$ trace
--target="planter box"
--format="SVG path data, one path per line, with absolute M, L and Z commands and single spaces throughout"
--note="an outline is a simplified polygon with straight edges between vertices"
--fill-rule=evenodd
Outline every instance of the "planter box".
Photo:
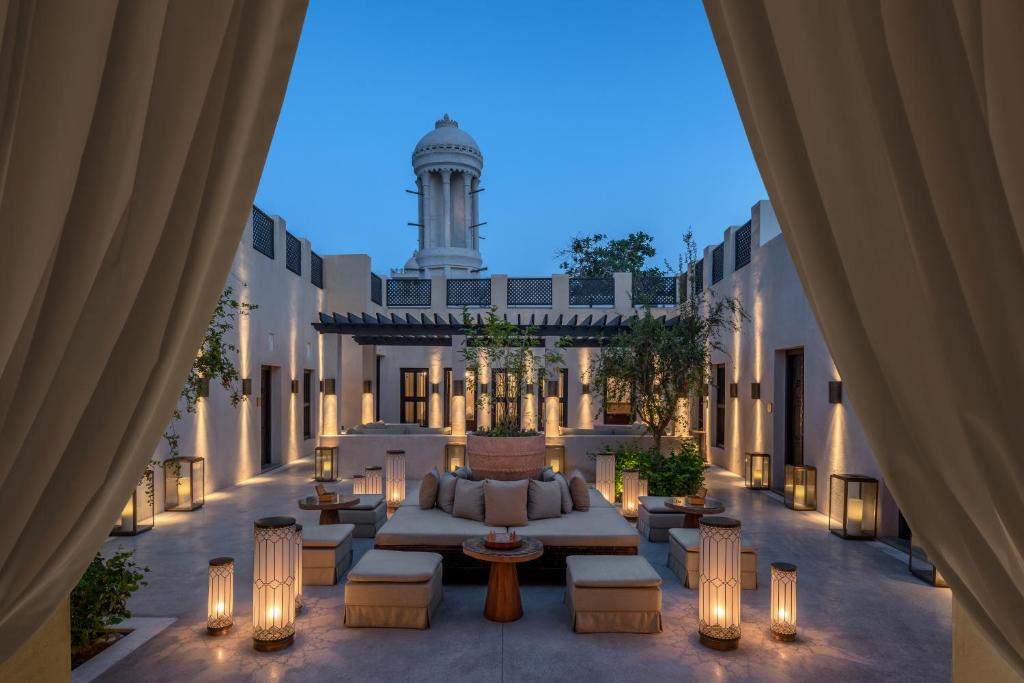
M 466 448 L 469 464 L 475 479 L 514 480 L 537 478 L 545 465 L 545 435 L 509 437 L 492 437 L 469 434 L 467 438 Z

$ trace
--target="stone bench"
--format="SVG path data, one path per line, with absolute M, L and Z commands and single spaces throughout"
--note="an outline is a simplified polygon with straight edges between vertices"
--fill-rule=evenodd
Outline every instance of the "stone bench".
M 652 542 L 666 542 L 669 538 L 668 529 L 683 527 L 685 513 L 666 507 L 663 503 L 669 498 L 661 496 L 639 496 L 640 505 L 636 527 L 641 536 Z
M 617 556 L 575 555 L 566 559 L 566 584 L 565 601 L 571 613 L 574 631 L 580 633 L 611 632 L 638 633 L 656 633 L 661 631 L 661 578 L 645 558 L 638 556 Z
M 380 550 L 374 549 L 367 552 L 350 572 L 345 589 L 345 625 L 349 627 L 429 628 L 431 617 L 443 598 L 441 556 L 436 553 Z
M 359 494 L 360 501 L 355 507 L 338 509 L 339 520 L 343 523 L 353 525 L 355 528 L 353 536 L 357 538 L 374 538 L 377 531 L 387 522 L 387 508 L 383 495 L 369 495 Z
M 340 577 L 350 566 L 352 558 L 352 538 L 354 527 L 350 524 L 340 524 L 336 525 L 306 525 L 303 530 L 302 543 L 302 585 L 335 585 Z
M 668 566 L 682 581 L 685 586 L 691 589 L 697 589 L 699 578 L 699 560 L 700 540 L 699 529 L 690 529 L 675 528 L 668 530 L 669 544 Z M 757 547 L 752 545 L 741 545 L 740 567 L 741 571 L 741 589 L 754 590 L 758 588 L 757 564 Z

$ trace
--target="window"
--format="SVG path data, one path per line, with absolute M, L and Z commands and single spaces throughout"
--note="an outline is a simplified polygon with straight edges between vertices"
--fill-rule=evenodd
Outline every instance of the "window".
M 428 425 L 427 418 L 427 368 L 415 368 L 411 369 L 403 368 L 400 372 L 401 378 L 400 397 L 400 422 L 418 424 L 424 427 Z
M 727 389 L 725 379 L 725 365 L 717 365 L 715 368 L 716 376 L 715 397 L 716 415 L 715 424 L 714 445 L 720 448 L 724 448 L 725 444 L 725 411 L 726 393 Z
M 560 426 L 564 427 L 568 427 L 568 397 L 567 393 L 568 379 L 568 370 L 564 368 L 558 370 L 558 375 L 559 421 Z M 537 422 L 539 430 L 543 430 L 545 425 L 545 406 L 547 375 L 542 373 L 538 386 L 538 418 Z
M 720 281 L 721 281 L 724 275 L 724 244 L 720 244 L 712 249 L 712 285 Z
M 452 414 L 451 410 L 452 388 L 453 373 L 451 368 L 443 368 L 443 427 L 451 427 L 451 420 Z
M 312 370 L 304 370 L 303 375 L 302 397 L 303 407 L 303 429 L 304 439 L 312 439 L 312 434 L 311 392 L 312 382 Z
M 493 386 L 492 390 L 491 413 L 491 423 L 493 427 L 509 416 L 514 424 L 520 424 L 520 403 L 519 388 L 515 381 L 514 377 L 509 376 L 506 370 L 498 369 L 492 373 Z
M 609 379 L 606 387 L 604 405 L 604 424 L 611 425 L 629 425 L 632 421 L 632 409 L 631 398 L 628 387 L 614 379 Z
M 467 370 L 465 374 L 465 397 L 466 431 L 475 431 L 477 426 L 476 414 L 477 406 L 477 388 L 475 371 L 471 370 Z

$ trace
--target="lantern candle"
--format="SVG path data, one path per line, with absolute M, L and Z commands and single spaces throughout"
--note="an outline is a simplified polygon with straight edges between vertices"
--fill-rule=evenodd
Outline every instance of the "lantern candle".
M 365 468 L 364 493 L 368 495 L 379 495 L 383 494 L 383 469 L 379 466 L 369 466 Z
M 770 486 L 770 454 L 764 453 L 746 453 L 745 458 L 745 476 L 747 488 L 754 489 L 768 489 Z
M 368 493 L 366 489 L 366 476 L 357 474 L 353 476 L 353 494 L 357 495 L 366 494 Z
M 615 454 L 612 452 L 599 453 L 596 457 L 596 487 L 599 493 L 610 503 L 614 504 L 615 500 Z
M 296 540 L 297 532 L 295 519 L 290 517 L 271 517 L 255 520 L 254 525 L 253 591 L 252 603 L 254 648 L 259 651 L 273 651 L 289 647 L 294 642 L 296 595 L 296 572 L 301 560 L 296 554 L 297 545 Z
M 385 456 L 385 466 L 386 498 L 388 507 L 396 508 L 404 501 L 406 492 L 405 467 L 405 450 L 388 450 Z
M 296 578 L 295 586 L 296 584 L 295 607 L 296 613 L 300 612 L 304 606 L 303 599 L 303 567 L 302 558 L 303 536 L 302 532 L 303 528 L 301 524 L 296 524 L 296 532 L 295 536 L 296 546 L 296 551 L 295 555 L 296 561 L 296 566 L 294 574 Z
M 740 616 L 741 576 L 741 537 L 739 520 L 726 517 L 712 516 L 701 518 L 699 524 L 700 547 L 699 554 L 698 609 L 700 643 L 719 650 L 731 650 L 737 647 L 741 635 Z
M 317 446 L 314 450 L 314 479 L 317 481 L 336 481 L 337 459 L 337 446 Z
M 817 472 L 815 466 L 786 464 L 784 482 L 784 502 L 787 507 L 796 510 L 816 510 L 816 484 Z
M 623 515 L 628 518 L 633 518 L 637 516 L 639 507 L 640 485 L 640 478 L 638 470 L 624 470 L 622 473 L 622 502 L 621 511 Z
M 209 635 L 222 635 L 228 632 L 233 624 L 233 598 L 234 560 L 230 557 L 219 557 L 210 560 L 208 570 L 208 611 L 207 630 Z
M 771 563 L 771 616 L 770 633 L 774 639 L 782 641 L 791 641 L 796 639 L 796 607 L 797 569 L 795 565 L 787 563 Z
M 465 444 L 450 443 L 446 445 L 445 449 L 446 457 L 446 472 L 452 472 L 465 465 Z
M 877 535 L 878 480 L 872 477 L 854 474 L 831 474 L 830 482 L 829 530 L 845 539 L 874 539 Z

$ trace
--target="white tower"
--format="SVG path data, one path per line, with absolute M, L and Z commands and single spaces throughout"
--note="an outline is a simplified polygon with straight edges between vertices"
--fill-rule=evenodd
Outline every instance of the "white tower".
M 476 277 L 483 265 L 479 247 L 479 228 L 478 191 L 483 162 L 483 158 L 476 141 L 446 114 L 414 147 L 412 162 L 419 194 L 418 227 L 418 248 L 403 270 L 395 271 L 392 275 L 425 278 L 437 275 L 452 277 Z

